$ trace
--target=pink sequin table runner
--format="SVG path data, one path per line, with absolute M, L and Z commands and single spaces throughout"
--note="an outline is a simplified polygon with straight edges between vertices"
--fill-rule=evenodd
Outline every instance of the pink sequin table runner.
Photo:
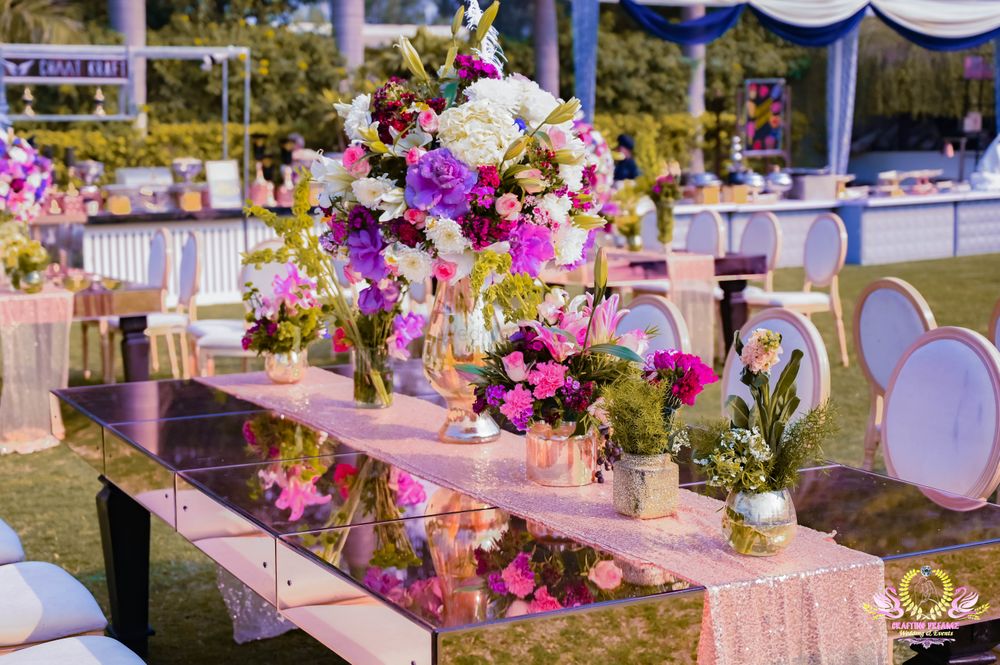
M 827 535 L 800 526 L 792 546 L 778 556 L 766 558 L 743 557 L 730 550 L 721 538 L 721 502 L 682 489 L 678 516 L 643 522 L 622 517 L 613 510 L 610 483 L 564 489 L 537 486 L 524 479 L 524 438 L 506 433 L 495 444 L 465 446 L 441 444 L 435 439 L 445 411 L 434 404 L 399 394 L 390 409 L 372 411 L 353 408 L 352 380 L 313 367 L 299 385 L 274 385 L 261 373 L 229 375 L 200 379 L 212 386 L 330 433 L 347 444 L 433 482 L 451 488 L 623 558 L 663 568 L 676 577 L 707 588 L 699 648 L 700 664 L 882 664 L 888 662 L 889 647 L 884 622 L 871 621 L 861 605 L 884 587 L 884 571 L 881 559 L 834 544 Z

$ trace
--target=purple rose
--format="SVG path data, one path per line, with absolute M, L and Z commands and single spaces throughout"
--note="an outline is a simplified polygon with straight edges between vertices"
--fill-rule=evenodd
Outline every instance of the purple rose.
M 383 248 L 383 240 L 377 227 L 360 229 L 350 235 L 347 242 L 351 267 L 363 277 L 372 281 L 379 281 L 387 275 L 387 268 L 381 252 Z
M 405 200 L 410 207 L 429 212 L 434 215 L 456 219 L 470 210 L 467 196 L 478 181 L 477 173 L 452 155 L 449 150 L 442 148 L 425 153 L 416 164 L 408 167 L 406 179 Z
M 533 277 L 537 277 L 545 262 L 554 258 L 554 250 L 551 239 L 550 229 L 532 224 L 524 224 L 510 233 L 510 252 L 513 260 L 511 269 L 512 273 L 525 273 Z

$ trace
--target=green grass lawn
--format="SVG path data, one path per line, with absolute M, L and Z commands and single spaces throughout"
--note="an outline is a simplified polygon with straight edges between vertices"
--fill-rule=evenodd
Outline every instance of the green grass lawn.
M 152 519 L 151 622 L 158 634 L 151 639 L 150 664 L 284 663 L 337 662 L 324 647 L 299 631 L 271 640 L 240 646 L 232 643 L 230 623 L 215 584 L 215 568 L 211 561 L 158 520 Z M 55 562 L 83 581 L 108 613 L 104 571 L 93 498 L 99 487 L 95 473 L 65 447 L 25 456 L 0 457 L 0 516 L 20 533 L 29 559 Z M 846 323 L 849 331 L 855 297 L 868 282 L 884 276 L 896 276 L 909 282 L 926 297 L 940 325 L 964 326 L 985 333 L 989 316 L 1000 293 L 1000 255 L 983 256 L 872 267 L 847 266 L 841 274 Z M 862 438 L 868 406 L 868 391 L 850 340 L 851 366 L 845 369 L 832 357 L 832 394 L 840 413 L 841 431 L 827 447 L 828 457 L 851 465 L 861 464 Z M 689 420 L 720 414 L 720 390 L 715 384 L 705 391 L 698 406 L 688 413 Z M 80 337 L 75 330 L 71 352 L 71 385 L 82 384 Z M 777 273 L 777 289 L 801 288 L 802 270 L 789 269 Z M 817 315 L 813 317 L 829 349 L 837 348 L 830 315 Z M 239 316 L 241 305 L 201 308 L 200 318 Z M 78 415 L 67 418 L 68 436 L 80 436 L 85 423 Z M 313 361 L 320 364 L 330 357 L 324 344 L 311 351 Z M 219 362 L 219 371 L 238 371 L 240 362 Z M 161 378 L 166 378 L 169 366 L 161 344 Z M 95 344 L 92 365 L 97 366 Z

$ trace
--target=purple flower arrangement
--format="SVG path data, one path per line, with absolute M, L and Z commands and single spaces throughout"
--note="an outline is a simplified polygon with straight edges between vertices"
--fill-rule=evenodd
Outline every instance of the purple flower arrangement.
M 27 140 L 14 135 L 12 130 L 0 131 L 0 221 L 5 215 L 17 221 L 29 223 L 39 215 L 44 196 L 52 181 L 52 163 L 40 154 Z

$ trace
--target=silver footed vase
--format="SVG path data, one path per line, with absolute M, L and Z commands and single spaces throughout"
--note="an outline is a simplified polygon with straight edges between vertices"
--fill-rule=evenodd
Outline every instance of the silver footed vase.
M 448 410 L 445 421 L 439 431 L 439 439 L 446 443 L 487 443 L 499 438 L 500 430 L 497 424 L 487 413 L 477 414 L 473 411 L 474 386 L 468 378 L 456 369 L 456 365 L 467 364 L 482 365 L 486 355 L 500 339 L 500 326 L 495 314 L 487 317 L 480 297 L 472 292 L 470 277 L 466 277 L 453 284 L 439 282 L 430 316 L 423 352 L 423 363 L 426 376 L 433 387 L 446 401 Z

